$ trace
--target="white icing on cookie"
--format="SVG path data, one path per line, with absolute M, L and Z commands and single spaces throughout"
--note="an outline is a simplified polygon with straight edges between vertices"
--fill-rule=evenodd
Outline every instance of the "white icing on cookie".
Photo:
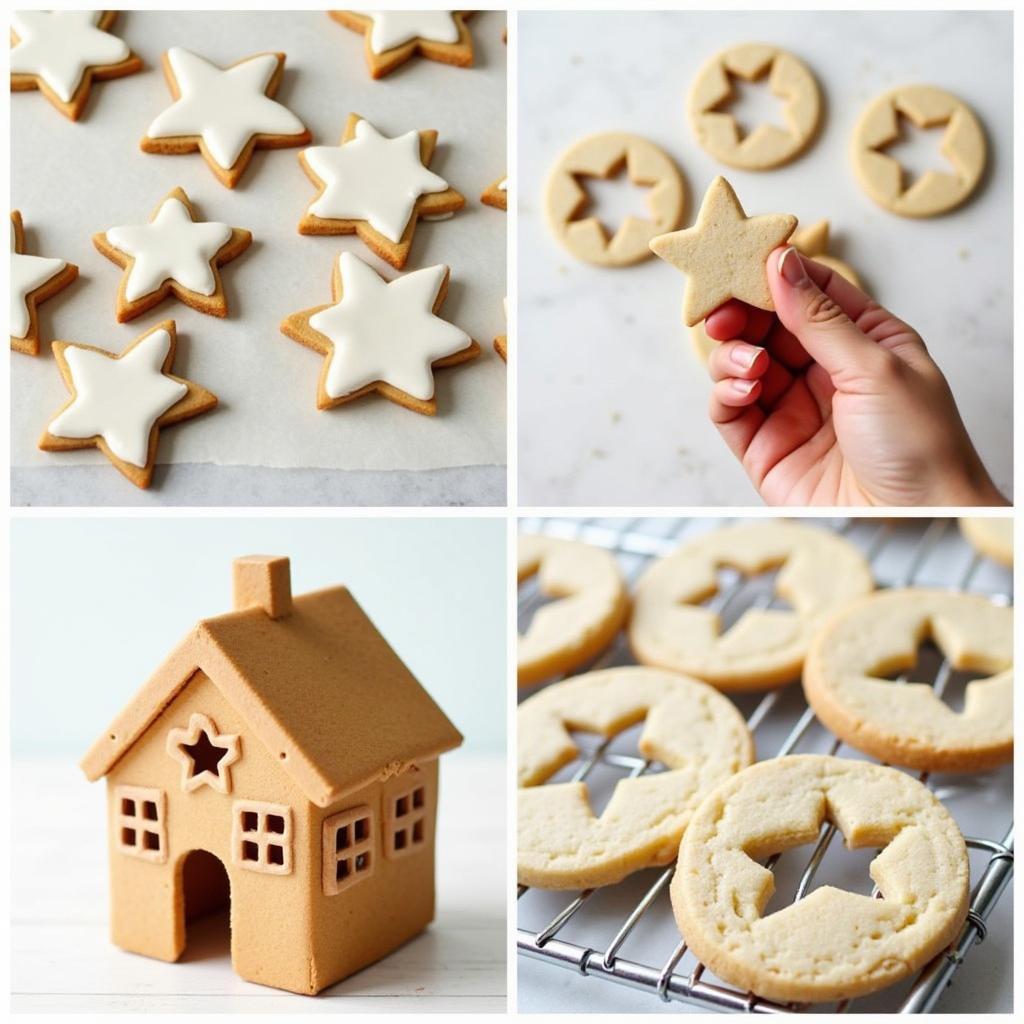
M 173 195 L 164 200 L 152 222 L 144 224 L 115 227 L 105 232 L 108 243 L 134 259 L 125 287 L 125 297 L 130 303 L 155 291 L 166 281 L 172 279 L 187 289 L 205 296 L 213 295 L 216 289 L 216 280 L 210 263 L 219 250 L 233 236 L 230 225 L 217 222 L 194 222 L 186 205 Z
M 11 73 L 36 75 L 65 103 L 70 101 L 79 87 L 87 68 L 108 66 L 127 60 L 131 51 L 123 40 L 98 28 L 102 11 L 16 11 L 11 13 L 11 25 L 19 41 L 10 51 Z
M 420 400 L 429 400 L 434 394 L 432 363 L 468 348 L 473 342 L 465 332 L 434 314 L 433 307 L 448 269 L 442 264 L 402 275 L 389 283 L 356 256 L 345 251 L 338 260 L 342 283 L 342 300 L 310 317 L 310 326 L 331 340 L 334 346 L 326 373 L 325 389 L 330 398 L 340 398 L 374 382 L 384 381 Z
M 500 180 L 497 186 L 498 190 L 507 191 L 507 178 Z
M 396 244 L 400 241 L 411 217 L 417 200 L 421 195 L 446 191 L 449 186 L 445 180 L 425 167 L 420 158 L 420 139 L 418 131 L 410 131 L 398 137 L 387 138 L 365 119 L 356 123 L 354 138 L 335 147 L 319 146 L 305 149 L 302 154 L 310 167 L 325 186 L 323 193 L 310 206 L 310 213 L 323 218 L 365 220 L 376 230 Z
M 150 434 L 158 418 L 186 395 L 187 386 L 166 376 L 161 370 L 171 342 L 168 331 L 161 329 L 154 331 L 119 358 L 88 349 L 68 345 L 64 352 L 75 392 L 74 401 L 47 427 L 52 436 L 77 439 L 102 436 L 113 453 L 119 458 L 138 467 L 146 467 L 148 460 Z
M 418 38 L 433 42 L 454 43 L 459 40 L 460 30 L 451 11 L 394 11 L 372 12 L 358 12 L 373 21 L 370 37 L 371 52 L 380 54 Z
M 63 271 L 67 265 L 64 260 L 17 253 L 16 248 L 17 243 L 15 227 L 13 221 L 11 225 L 10 290 L 10 337 L 25 339 L 32 323 L 27 303 L 28 295 L 45 284 Z
M 280 63 L 276 54 L 258 54 L 225 69 L 179 47 L 174 47 L 166 52 L 181 97 L 154 120 L 147 131 L 147 137 L 154 139 L 199 135 L 212 158 L 224 170 L 233 167 L 249 140 L 256 135 L 297 135 L 305 132 L 305 126 L 290 110 L 264 94 Z

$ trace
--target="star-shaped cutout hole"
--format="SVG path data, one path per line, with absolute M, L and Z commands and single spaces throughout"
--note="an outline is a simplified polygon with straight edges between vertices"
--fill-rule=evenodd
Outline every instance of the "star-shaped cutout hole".
M 628 171 L 625 154 L 619 161 L 604 175 L 593 175 L 580 173 L 573 175 L 581 192 L 580 203 L 570 218 L 570 223 L 590 218 L 596 218 L 610 245 L 619 232 L 628 232 L 628 220 L 633 219 L 653 224 L 654 215 L 651 205 L 651 186 L 649 182 L 640 180 Z
M 922 182 L 930 174 L 959 176 L 956 167 L 943 150 L 949 126 L 948 118 L 934 124 L 920 125 L 897 107 L 896 137 L 881 144 L 877 150 L 897 163 L 900 173 L 900 194 L 904 194 Z
M 735 122 L 737 141 L 741 142 L 764 125 L 789 133 L 791 128 L 788 110 L 793 101 L 791 97 L 781 96 L 770 88 L 769 74 L 772 64 L 768 63 L 754 78 L 747 78 L 725 68 L 730 92 L 709 110 L 728 115 Z
M 221 734 L 213 720 L 202 713 L 193 713 L 190 717 L 188 726 L 172 728 L 167 734 L 166 751 L 181 764 L 181 784 L 183 791 L 192 792 L 205 784 L 223 795 L 231 792 L 230 766 L 240 759 L 240 737 L 236 734 Z

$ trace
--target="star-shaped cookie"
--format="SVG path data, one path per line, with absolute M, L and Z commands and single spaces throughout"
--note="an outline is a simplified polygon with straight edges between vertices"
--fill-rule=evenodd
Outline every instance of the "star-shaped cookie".
M 747 217 L 732 187 L 723 177 L 718 176 L 705 193 L 694 227 L 654 237 L 649 244 L 653 252 L 688 276 L 683 304 L 683 320 L 692 327 L 729 299 L 735 298 L 767 311 L 774 309 L 765 269 L 766 260 L 771 251 L 789 238 L 798 222 L 793 215 L 773 214 Z
M 220 317 L 227 316 L 227 303 L 219 268 L 246 250 L 253 239 L 249 231 L 222 223 L 197 221 L 194 209 L 184 189 L 174 188 L 158 205 L 148 223 L 113 227 L 92 237 L 98 251 L 125 270 L 118 291 L 116 314 L 118 322 L 126 322 L 149 310 L 170 294 L 201 312 Z
M 449 268 L 443 264 L 418 270 L 387 282 L 353 253 L 342 252 L 335 267 L 333 278 L 334 303 L 291 314 L 281 324 L 282 333 L 326 356 L 318 384 L 317 408 L 324 409 L 349 402 L 373 391 L 405 407 L 427 415 L 436 414 L 433 369 L 459 364 L 480 355 L 480 346 L 461 329 L 437 316 L 447 294 Z
M 330 16 L 341 24 L 364 35 L 366 60 L 372 77 L 376 79 L 383 77 L 418 53 L 429 59 L 462 67 L 470 67 L 473 62 L 472 39 L 465 22 L 472 12 L 421 11 L 380 11 L 376 12 L 330 11 Z
M 119 356 L 96 347 L 61 341 L 52 343 L 57 364 L 72 397 L 52 419 L 38 444 L 42 450 L 54 452 L 98 447 L 122 474 L 142 489 L 150 485 L 154 469 L 160 429 L 201 414 L 217 406 L 216 396 L 193 382 L 173 376 L 170 372 L 176 353 L 175 321 L 168 320 L 156 325 L 133 341 Z
M 282 78 L 286 58 L 283 53 L 262 53 L 245 58 L 226 68 L 217 65 L 183 48 L 173 47 L 164 54 L 163 65 L 166 79 L 175 101 L 152 122 L 140 144 L 145 153 L 178 154 L 200 151 L 219 180 L 232 189 L 240 179 L 256 148 L 279 148 L 303 145 L 310 141 L 311 133 L 292 112 L 273 99 Z
M 508 181 L 507 176 L 499 179 L 489 185 L 481 194 L 480 198 L 482 203 L 507 212 L 507 185 Z
M 23 222 L 19 211 L 11 211 L 10 299 L 10 341 L 12 350 L 31 355 L 38 355 L 40 347 L 37 306 L 64 288 L 78 277 L 78 267 L 60 259 L 26 254 Z
M 356 234 L 371 250 L 399 270 L 405 265 L 419 217 L 445 217 L 465 206 L 465 197 L 429 168 L 439 135 L 433 130 L 410 131 L 393 138 L 386 137 L 360 115 L 350 113 L 339 146 L 314 146 L 299 153 L 300 166 L 319 190 L 299 223 L 299 233 L 313 235 Z
M 221 734 L 212 719 L 202 713 L 193 713 L 190 717 L 188 727 L 176 727 L 169 730 L 166 739 L 166 749 L 168 754 L 181 764 L 181 787 L 184 792 L 192 792 L 204 784 L 222 794 L 231 793 L 230 766 L 240 759 L 240 737 L 236 734 Z
M 12 48 L 10 52 L 11 91 L 40 90 L 51 104 L 73 121 L 79 118 L 88 100 L 92 82 L 125 76 L 140 70 L 143 64 L 124 41 L 108 32 L 117 16 L 117 11 L 12 11 L 11 16 Z

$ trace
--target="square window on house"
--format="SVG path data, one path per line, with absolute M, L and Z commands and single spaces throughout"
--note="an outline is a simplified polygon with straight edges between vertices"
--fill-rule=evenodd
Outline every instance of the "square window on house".
M 235 801 L 233 806 L 234 820 L 232 839 L 233 861 L 246 869 L 263 873 L 281 875 L 290 874 L 292 869 L 292 822 L 291 809 L 283 805 L 254 801 Z
M 166 863 L 166 798 L 163 790 L 133 786 L 117 786 L 114 791 L 113 808 L 117 828 L 118 848 L 122 853 L 158 863 Z
M 425 844 L 427 836 L 428 812 L 426 786 L 422 784 L 408 786 L 404 789 L 392 793 L 386 806 L 392 809 L 391 815 L 385 823 L 386 831 L 385 853 L 389 860 L 412 854 Z
M 369 805 L 356 806 L 326 817 L 322 824 L 322 886 L 325 896 L 337 895 L 371 873 L 373 864 L 372 847 L 374 839 L 373 813 Z

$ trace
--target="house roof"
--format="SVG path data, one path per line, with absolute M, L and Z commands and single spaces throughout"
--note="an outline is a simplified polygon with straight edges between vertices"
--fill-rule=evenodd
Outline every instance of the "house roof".
M 206 674 L 247 722 L 253 733 L 271 752 L 280 756 L 282 767 L 314 804 L 327 807 L 349 792 L 460 745 L 463 738 L 385 640 L 345 587 L 338 587 L 287 599 L 287 612 L 276 618 L 261 606 L 250 607 L 199 622 L 88 751 L 80 765 L 91 782 L 107 774 L 199 670 Z

